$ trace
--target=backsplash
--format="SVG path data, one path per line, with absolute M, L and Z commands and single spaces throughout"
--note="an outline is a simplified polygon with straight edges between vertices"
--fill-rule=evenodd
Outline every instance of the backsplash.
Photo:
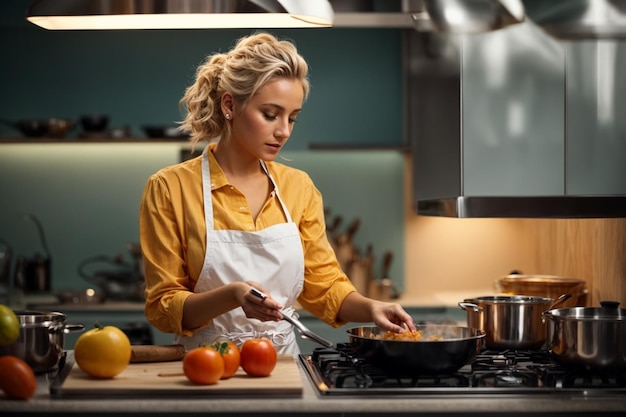
M 30 258 L 42 250 L 36 227 L 22 217 L 24 213 L 32 213 L 41 221 L 50 249 L 52 261 L 52 289 L 88 287 L 88 283 L 79 277 L 77 269 L 80 262 L 95 255 L 114 256 L 119 253 L 128 258 L 127 243 L 138 241 L 138 216 L 141 193 L 149 175 L 160 168 L 178 162 L 182 145 L 174 143 L 152 144 L 148 143 L 118 144 L 0 144 L 0 193 L 3 203 L 0 207 L 0 236 L 14 246 L 14 254 Z M 325 206 L 330 210 L 332 216 L 341 215 L 344 219 L 340 230 L 344 230 L 353 219 L 360 218 L 361 225 L 354 238 L 355 245 L 363 250 L 371 243 L 378 262 L 385 251 L 393 251 L 395 258 L 389 273 L 399 287 L 403 288 L 404 267 L 403 262 L 404 217 L 402 212 L 403 190 L 403 154 L 393 151 L 295 151 L 282 153 L 278 161 L 307 171 L 323 194 Z

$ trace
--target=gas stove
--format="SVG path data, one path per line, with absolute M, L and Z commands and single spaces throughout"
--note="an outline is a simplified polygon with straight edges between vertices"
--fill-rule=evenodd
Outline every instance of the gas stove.
M 502 351 L 484 350 L 470 363 L 451 374 L 433 375 L 405 374 L 391 374 L 370 364 L 362 358 L 358 357 L 349 344 L 339 344 L 334 348 L 316 348 L 309 354 L 300 354 L 299 358 L 319 397 L 376 396 L 425 396 L 448 395 L 470 396 L 503 395 L 530 395 L 563 394 L 571 397 L 590 396 L 613 396 L 626 394 L 626 371 L 608 370 L 597 371 L 559 365 L 551 357 L 550 353 L 544 350 L 508 350 Z

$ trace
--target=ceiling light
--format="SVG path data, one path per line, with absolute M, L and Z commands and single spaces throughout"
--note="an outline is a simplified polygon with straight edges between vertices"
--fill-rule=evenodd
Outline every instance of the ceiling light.
M 328 27 L 332 26 L 334 15 L 332 7 L 327 0 L 146 0 L 37 0 L 27 10 L 25 19 L 38 26 L 52 30 L 99 30 L 122 29 L 207 29 L 230 28 L 283 28 Z

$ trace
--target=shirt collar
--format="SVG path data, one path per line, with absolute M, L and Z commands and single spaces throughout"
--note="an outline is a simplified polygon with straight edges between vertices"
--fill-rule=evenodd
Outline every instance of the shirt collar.
M 217 147 L 217 143 L 212 143 L 208 145 L 208 154 L 210 171 L 211 185 L 211 191 L 225 186 L 229 184 L 226 177 L 213 154 L 213 150 Z

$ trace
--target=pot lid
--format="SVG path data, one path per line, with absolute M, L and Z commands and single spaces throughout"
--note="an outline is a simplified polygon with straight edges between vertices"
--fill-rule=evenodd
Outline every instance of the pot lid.
M 467 299 L 464 300 L 464 302 L 469 303 L 492 303 L 496 304 L 501 303 L 514 303 L 518 304 L 539 303 L 549 303 L 553 301 L 553 299 L 548 297 L 517 295 L 506 296 L 501 295 L 495 296 L 484 296 Z
M 626 320 L 626 310 L 619 308 L 619 302 L 615 301 L 601 301 L 601 307 L 580 307 L 557 309 L 546 312 L 545 315 L 557 317 L 563 320 L 586 320 L 593 321 L 597 320 L 604 321 L 622 321 Z
M 22 326 L 27 325 L 38 325 L 47 326 L 53 323 L 57 323 L 66 321 L 66 315 L 62 313 L 58 312 L 45 312 L 29 310 L 17 310 L 14 312 L 18 319 L 18 320 Z
M 512 282 L 522 282 L 520 281 L 529 282 L 562 283 L 576 283 L 585 284 L 587 281 L 580 279 L 576 278 L 559 276 L 555 275 L 540 275 L 510 274 L 499 278 L 503 281 Z

